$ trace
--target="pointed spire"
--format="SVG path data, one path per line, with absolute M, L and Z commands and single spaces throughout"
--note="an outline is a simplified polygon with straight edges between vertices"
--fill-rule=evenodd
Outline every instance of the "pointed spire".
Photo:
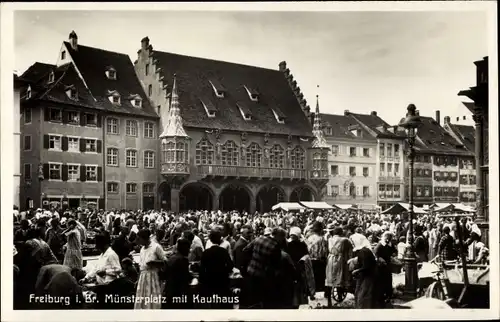
M 319 96 L 317 93 L 316 97 L 317 99 L 316 104 L 316 108 L 314 117 L 313 130 L 313 135 L 315 136 L 315 140 L 313 142 L 313 147 L 318 148 L 329 148 L 329 147 L 324 136 L 321 125 L 321 119 L 319 107 Z M 318 90 L 319 89 L 319 85 L 317 85 Z
M 188 136 L 183 127 L 182 123 L 182 118 L 180 112 L 180 106 L 178 93 L 177 88 L 176 74 L 174 74 L 173 85 L 171 95 L 169 115 L 167 124 L 164 128 L 163 132 L 160 136 L 160 138 L 171 137 L 188 137 Z

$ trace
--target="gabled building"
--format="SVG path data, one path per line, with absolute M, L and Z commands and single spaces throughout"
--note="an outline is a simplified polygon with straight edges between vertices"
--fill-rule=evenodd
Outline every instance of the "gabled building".
M 21 76 L 30 83 L 21 97 L 22 117 L 21 131 L 24 136 L 24 147 L 20 158 L 24 168 L 21 198 L 27 208 L 30 203 L 33 207 L 56 205 L 73 208 L 80 206 L 90 206 L 109 209 L 122 209 L 152 208 L 154 204 L 152 197 L 157 181 L 158 168 L 156 158 L 158 152 L 157 137 L 158 116 L 150 104 L 135 74 L 133 65 L 127 55 L 81 45 L 75 32 L 71 32 L 68 42 L 63 42 L 55 65 L 35 63 Z
M 21 132 L 21 104 L 20 106 L 21 97 L 25 92 L 29 85 L 24 79 L 14 74 L 14 106 L 13 110 L 14 131 L 13 135 L 14 145 L 14 184 L 12 194 L 13 192 L 13 202 L 15 206 L 20 207 L 20 199 L 22 171 L 21 162 L 21 150 L 26 144 L 28 149 L 31 144 L 31 137 L 26 137 L 26 142 L 22 141 L 24 137 Z
M 154 50 L 146 36 L 142 41 L 135 65 L 135 71 L 149 99 L 160 117 L 161 149 L 160 169 L 161 181 L 158 191 L 161 208 L 176 210 L 209 209 L 257 211 L 267 211 L 279 201 L 318 200 L 322 198 L 327 178 L 327 147 L 322 145 L 323 139 L 313 136 L 313 129 L 309 121 L 310 109 L 285 63 L 281 63 L 276 70 L 188 56 Z
M 376 183 L 376 192 L 375 197 L 376 203 L 384 209 L 388 208 L 394 204 L 405 200 L 404 144 L 405 136 L 397 127 L 391 126 L 379 117 L 375 111 L 368 114 L 361 114 L 346 112 L 350 117 L 373 138 L 375 145 L 373 156 L 375 170 L 373 175 Z
M 375 137 L 366 129 L 361 125 L 346 111 L 345 115 L 321 114 L 321 118 L 323 122 L 323 129 L 327 143 L 331 147 L 328 160 L 329 172 L 329 180 L 327 184 L 327 194 L 324 199 L 333 204 L 358 204 L 360 208 L 365 207 L 372 208 L 377 202 L 376 152 L 377 142 Z
M 470 156 L 459 158 L 459 201 L 464 204 L 475 205 L 476 199 L 476 173 L 475 158 L 473 155 L 475 151 L 475 131 L 473 126 L 451 123 L 450 116 L 445 116 L 444 119 L 443 127 L 452 137 L 463 145 L 472 155 Z

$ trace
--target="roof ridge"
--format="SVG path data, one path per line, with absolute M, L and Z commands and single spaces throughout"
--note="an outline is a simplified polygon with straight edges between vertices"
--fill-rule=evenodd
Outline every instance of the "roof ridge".
M 245 67 L 249 67 L 261 69 L 269 71 L 272 71 L 279 72 L 279 70 L 270 68 L 252 65 L 228 61 L 217 59 L 207 58 L 175 53 L 163 51 L 155 50 L 154 49 L 153 54 L 158 53 L 166 54 L 180 56 L 188 58 L 200 59 L 201 60 L 210 61 L 228 64 L 236 65 Z
M 78 47 L 82 47 L 91 49 L 106 52 L 116 54 L 124 56 L 127 56 L 130 60 L 130 56 L 127 54 L 119 52 L 108 50 L 96 47 L 89 46 L 78 44 Z M 70 43 L 66 41 L 64 41 L 64 43 L 70 45 Z

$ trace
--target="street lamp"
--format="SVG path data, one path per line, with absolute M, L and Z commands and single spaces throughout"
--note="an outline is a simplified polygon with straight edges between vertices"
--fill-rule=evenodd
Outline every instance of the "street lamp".
M 414 234 L 413 219 L 414 215 L 413 206 L 413 173 L 415 153 L 415 149 L 414 147 L 418 129 L 422 124 L 420 117 L 417 113 L 415 104 L 410 104 L 407 108 L 406 118 L 400 122 L 399 126 L 404 128 L 407 136 L 408 148 L 409 172 L 409 238 L 408 245 L 405 251 L 404 257 L 405 269 L 405 295 L 409 298 L 416 298 L 417 292 L 418 279 L 417 260 L 413 246 L 414 242 Z

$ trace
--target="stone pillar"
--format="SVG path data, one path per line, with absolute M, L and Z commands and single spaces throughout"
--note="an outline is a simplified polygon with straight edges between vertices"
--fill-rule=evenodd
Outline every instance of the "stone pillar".
M 477 111 L 473 116 L 475 123 L 475 155 L 476 183 L 476 220 L 478 225 L 481 230 L 483 238 L 486 238 L 488 227 L 488 223 L 484 213 L 484 181 L 482 169 L 484 157 L 483 159 L 483 116 L 481 112 Z
M 218 191 L 216 191 L 213 196 L 212 206 L 212 210 L 215 211 L 219 210 L 220 205 L 219 204 L 220 192 Z
M 255 213 L 256 209 L 256 198 L 254 196 L 250 196 L 250 212 L 249 210 L 250 215 L 253 215 Z
M 180 212 L 179 211 L 179 194 L 180 190 L 179 187 L 175 186 L 176 187 L 172 186 L 170 193 L 171 201 L 171 208 L 170 210 L 176 213 Z

